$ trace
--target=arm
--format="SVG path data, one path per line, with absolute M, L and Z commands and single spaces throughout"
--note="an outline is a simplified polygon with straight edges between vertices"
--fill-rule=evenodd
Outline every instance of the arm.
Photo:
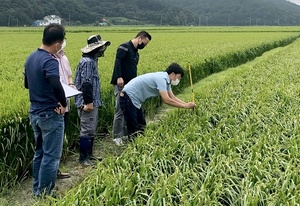
M 82 88 L 81 89 L 84 102 L 84 106 L 83 110 L 86 111 L 94 110 L 93 109 L 93 77 L 94 73 L 93 71 L 95 66 L 94 62 L 90 61 L 92 62 L 87 62 L 84 66 L 81 73 L 82 84 Z
M 73 88 L 77 90 L 77 89 L 73 82 L 72 76 L 69 76 L 68 79 L 68 85 Z
M 26 74 L 24 72 L 24 86 L 27 90 L 28 88 L 28 83 Z
M 72 88 L 77 89 L 74 84 L 73 81 L 72 76 L 72 72 L 71 68 L 70 63 L 67 56 L 65 54 L 61 56 L 60 60 L 60 64 L 61 70 L 63 70 L 62 76 L 63 75 L 65 75 L 67 79 L 67 84 L 72 87 Z
M 60 114 L 66 113 L 65 112 L 67 104 L 65 96 L 65 93 L 62 86 L 60 82 L 60 80 L 59 76 L 49 76 L 49 81 L 52 88 L 56 97 L 58 100 L 59 107 L 55 109 L 56 112 Z
M 54 111 L 60 114 L 66 113 L 65 112 L 67 104 L 64 90 L 62 86 L 60 81 L 59 70 L 59 64 L 57 60 L 53 58 L 52 59 L 48 59 L 45 63 L 43 69 L 45 73 L 45 78 L 48 79 L 50 86 L 51 87 L 58 102 L 57 101 L 58 106 Z
M 185 103 L 185 102 L 178 98 L 173 94 L 172 90 L 170 90 L 169 89 L 168 94 L 170 98 L 175 100 L 176 101 L 181 103 Z
M 117 50 L 116 58 L 115 63 L 114 70 L 115 68 L 117 80 L 117 85 L 122 88 L 123 88 L 124 84 L 124 81 L 122 77 L 122 70 L 121 65 L 123 64 L 121 64 L 123 59 L 125 58 L 128 51 L 128 47 L 127 49 L 124 44 L 122 46 L 121 44 Z
M 187 103 L 175 97 L 174 95 L 171 91 L 171 95 L 173 94 L 173 98 L 172 99 L 169 95 L 170 91 L 166 92 L 168 91 L 162 91 L 160 90 L 159 92 L 162 99 L 164 103 L 165 103 L 171 106 L 179 108 L 186 108 L 190 109 L 195 107 L 196 106 L 195 103 L 191 102 L 189 102 Z

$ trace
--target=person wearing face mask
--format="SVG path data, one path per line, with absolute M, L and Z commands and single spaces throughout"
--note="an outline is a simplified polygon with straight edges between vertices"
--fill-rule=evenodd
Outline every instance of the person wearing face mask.
M 65 38 L 65 29 L 61 25 L 55 24 L 50 24 L 44 28 L 43 34 L 42 45 L 26 59 L 25 66 L 25 78 L 24 84 L 25 88 L 29 89 L 30 106 L 29 115 L 30 122 L 34 133 L 35 143 L 35 148 L 33 162 L 33 187 L 32 189 L 34 196 L 50 195 L 54 187 L 57 176 L 57 172 L 62 152 L 63 145 L 64 125 L 64 112 L 65 114 L 67 104 L 64 91 L 60 81 L 59 70 L 59 64 L 54 54 L 62 48 L 62 45 Z
M 120 95 L 119 97 L 120 92 L 123 88 L 129 81 L 137 76 L 137 67 L 139 60 L 139 55 L 138 50 L 142 49 L 151 41 L 152 37 L 148 32 L 144 31 L 140 31 L 135 37 L 135 38 L 131 40 L 120 45 L 117 50 L 111 82 L 114 88 L 115 104 L 115 111 L 113 123 L 113 140 L 117 146 L 124 144 L 122 140 L 123 136 L 127 135 L 127 131 L 122 110 L 120 108 L 119 101 Z
M 72 72 L 70 64 L 68 59 L 66 55 L 65 54 L 64 48 L 66 47 L 66 38 L 63 42 L 61 49 L 55 54 L 55 56 L 57 59 L 59 63 L 59 71 L 60 79 L 61 83 L 63 83 L 72 87 L 75 89 L 77 88 L 74 85 L 72 78 Z M 66 111 L 64 115 L 64 120 L 65 132 L 68 120 L 70 108 L 70 98 L 67 98 L 67 104 Z M 71 177 L 69 173 L 64 173 L 59 170 L 58 169 L 57 175 L 57 179 L 62 179 Z
M 178 85 L 181 79 L 184 75 L 184 70 L 179 64 L 175 63 L 171 63 L 164 72 L 157 72 L 149 73 L 138 76 L 130 81 L 125 85 L 123 89 L 120 93 L 120 107 L 123 112 L 127 126 L 128 134 L 128 138 L 131 140 L 135 138 L 139 134 L 143 134 L 146 123 L 143 112 L 141 108 L 143 102 L 147 99 L 151 97 L 160 96 L 163 102 L 173 107 L 191 109 L 196 106 L 194 102 L 185 102 L 176 97 L 172 92 L 171 85 Z
M 87 46 L 81 49 L 82 53 L 82 57 L 77 67 L 74 82 L 77 89 L 83 93 L 75 96 L 75 106 L 77 107 L 78 113 L 80 120 L 80 151 L 79 162 L 84 166 L 89 166 L 94 164 L 90 160 L 101 160 L 102 158 L 94 156 L 92 151 L 93 149 L 94 137 L 96 132 L 98 121 L 98 107 L 102 106 L 101 93 L 100 78 L 98 70 L 98 61 L 99 57 L 103 57 L 106 49 L 110 44 L 110 42 L 102 40 L 100 35 L 91 35 L 87 40 Z

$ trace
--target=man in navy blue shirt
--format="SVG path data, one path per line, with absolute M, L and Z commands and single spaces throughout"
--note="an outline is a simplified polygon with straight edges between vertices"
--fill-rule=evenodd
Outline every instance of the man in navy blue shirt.
M 120 96 L 119 95 L 124 86 L 132 79 L 137 76 L 137 67 L 139 60 L 139 55 L 138 50 L 143 48 L 151 41 L 152 37 L 148 32 L 144 31 L 140 31 L 135 37 L 135 38 L 129 41 L 122 44 L 118 47 L 115 61 L 113 75 L 110 83 L 114 85 L 114 94 L 116 99 L 115 104 L 115 111 L 113 123 L 113 141 L 118 145 L 122 145 L 122 137 L 127 135 L 126 125 L 124 121 L 123 111 L 120 108 L 119 100 Z
M 33 194 L 36 196 L 51 194 L 53 187 L 54 189 L 59 164 L 62 152 L 63 145 L 64 123 L 64 115 L 67 104 L 65 94 L 62 86 L 60 82 L 59 69 L 59 64 L 54 55 L 56 53 L 61 49 L 65 36 L 65 30 L 61 25 L 55 24 L 51 24 L 46 26 L 43 33 L 42 45 L 26 59 L 25 68 L 25 86 L 29 91 L 30 104 L 29 117 L 34 133 L 35 143 L 36 143 L 33 161 Z

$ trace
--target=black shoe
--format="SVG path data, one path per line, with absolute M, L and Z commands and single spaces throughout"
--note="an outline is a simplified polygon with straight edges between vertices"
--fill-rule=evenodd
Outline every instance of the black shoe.
M 68 173 L 64 173 L 59 170 L 57 172 L 57 179 L 61 179 L 70 178 L 70 174 Z
M 104 159 L 101 157 L 97 157 L 93 155 L 90 155 L 89 159 L 92 160 L 98 161 L 102 161 Z

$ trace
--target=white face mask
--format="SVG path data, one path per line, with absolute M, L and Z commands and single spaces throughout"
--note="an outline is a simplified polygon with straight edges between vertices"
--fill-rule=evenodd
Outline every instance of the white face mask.
M 61 45 L 61 49 L 56 52 L 56 54 L 58 54 L 65 48 L 66 44 L 66 40 L 65 39 Z
M 63 41 L 60 51 L 61 50 L 63 50 L 66 46 L 66 40 Z
M 179 84 L 180 80 L 178 79 L 174 80 L 176 81 L 172 80 L 171 81 L 171 85 L 174 85 L 175 86 Z

